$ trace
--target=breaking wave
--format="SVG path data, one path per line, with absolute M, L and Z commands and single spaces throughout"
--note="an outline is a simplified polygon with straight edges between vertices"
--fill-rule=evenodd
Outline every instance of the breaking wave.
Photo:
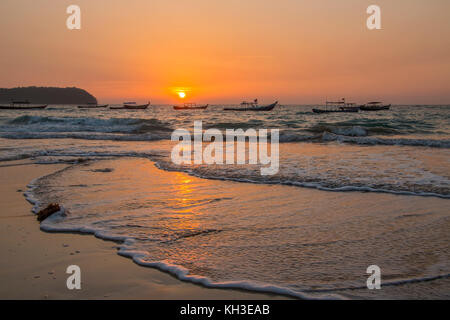
M 360 144 L 365 145 L 386 145 L 409 146 L 420 146 L 424 147 L 445 148 L 450 148 L 450 140 L 445 139 L 441 140 L 437 139 L 421 139 L 399 138 L 395 138 L 367 137 L 356 137 L 340 135 L 326 132 L 322 136 L 322 141 L 336 141 L 340 142 Z
M 125 133 L 136 134 L 154 132 L 169 132 L 173 131 L 169 124 L 160 120 L 156 119 L 126 118 L 111 118 L 105 119 L 101 118 L 65 117 L 43 116 L 24 115 L 8 121 L 0 129 L 3 132 L 28 132 L 32 131 L 37 133 L 42 132 L 93 132 L 116 133 Z

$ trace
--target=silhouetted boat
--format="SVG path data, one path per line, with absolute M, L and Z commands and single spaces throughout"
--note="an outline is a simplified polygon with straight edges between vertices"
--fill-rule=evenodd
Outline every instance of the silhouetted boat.
M 329 110 L 317 109 L 313 109 L 313 112 L 316 113 L 320 114 L 323 113 L 356 113 L 359 111 L 356 109 L 349 109 L 347 110 L 343 109 Z
M 382 105 L 382 103 L 380 102 L 370 102 L 365 105 L 361 105 L 360 108 L 360 110 L 365 111 L 376 111 L 385 110 L 389 110 L 391 106 L 391 104 L 387 105 Z
M 259 106 L 256 98 L 254 102 L 247 102 L 245 101 L 240 104 L 241 108 L 224 108 L 224 111 L 269 111 L 273 110 L 278 103 L 278 101 L 272 104 L 264 106 Z
M 176 110 L 203 110 L 208 108 L 206 107 L 210 106 L 208 104 L 203 106 L 198 106 L 194 103 L 186 103 L 182 106 L 174 106 L 172 107 Z
M 83 109 L 91 109 L 100 108 L 104 108 L 108 107 L 108 104 L 100 105 L 96 103 L 89 103 L 85 105 L 79 105 L 78 108 Z
M 110 109 L 117 110 L 142 110 L 147 109 L 150 104 L 150 102 L 146 103 L 148 104 L 136 105 L 135 102 L 127 102 L 129 103 L 124 103 L 123 106 L 119 107 L 110 107 Z
M 355 113 L 359 111 L 360 107 L 356 106 L 356 104 L 354 103 L 347 103 L 345 102 L 345 98 L 344 98 L 340 101 L 336 102 L 330 101 L 326 101 L 326 104 L 325 109 L 318 109 L 314 108 L 311 110 L 315 113 L 321 114 L 326 113 Z
M 10 105 L 0 105 L 0 109 L 5 110 L 31 110 L 44 109 L 48 106 L 46 105 L 30 105 L 30 103 L 28 100 L 20 101 L 13 101 L 15 100 L 11 101 Z

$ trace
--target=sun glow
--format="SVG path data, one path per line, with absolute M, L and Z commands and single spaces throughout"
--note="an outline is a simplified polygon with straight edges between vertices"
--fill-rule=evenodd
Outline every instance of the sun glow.
M 172 87 L 171 90 L 172 94 L 174 94 L 177 98 L 178 99 L 183 99 L 187 98 L 188 94 L 190 96 L 191 91 L 192 91 L 191 87 L 181 86 L 175 86 L 177 87 Z

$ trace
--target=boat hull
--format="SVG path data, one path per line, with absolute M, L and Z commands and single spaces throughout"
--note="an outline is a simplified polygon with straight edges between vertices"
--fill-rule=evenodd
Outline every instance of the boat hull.
M 148 108 L 149 104 L 145 104 L 143 105 L 125 105 L 121 107 L 110 107 L 110 109 L 115 110 L 143 110 Z
M 48 106 L 47 105 L 33 106 L 22 107 L 18 106 L 8 106 L 2 105 L 4 106 L 0 106 L 0 109 L 3 110 L 35 110 L 44 109 Z
M 173 109 L 176 110 L 203 110 L 207 109 L 208 105 L 204 105 L 206 106 L 192 107 L 177 106 L 173 106 Z
M 355 108 L 356 109 L 340 109 L 332 110 L 314 109 L 312 110 L 313 112 L 318 114 L 333 113 L 356 113 L 360 110 Z
M 273 110 L 278 103 L 279 102 L 275 102 L 275 103 L 265 106 L 260 107 L 248 108 L 224 108 L 224 111 L 269 111 Z
M 362 105 L 364 106 L 360 106 L 360 110 L 365 111 L 374 111 L 389 110 L 391 106 L 392 105 L 376 106 L 370 106 Z
M 108 107 L 108 104 L 104 104 L 106 105 L 79 105 L 78 108 L 81 109 L 91 109 L 104 108 Z

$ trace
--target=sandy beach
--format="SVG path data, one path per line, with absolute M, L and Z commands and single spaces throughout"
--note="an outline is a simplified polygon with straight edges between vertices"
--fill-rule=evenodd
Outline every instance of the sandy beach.
M 65 167 L 65 165 L 37 165 L 27 161 L 15 161 L 13 162 L 0 162 L 0 175 L 2 183 L 0 187 L 2 197 L 0 213 L 0 237 L 2 260 L 0 267 L 0 277 L 2 281 L 0 288 L 0 299 L 203 299 L 287 299 L 287 297 L 254 293 L 238 290 L 205 288 L 197 285 L 180 281 L 172 276 L 155 269 L 138 266 L 127 259 L 116 254 L 116 243 L 95 238 L 91 235 L 56 233 L 48 233 L 41 231 L 35 217 L 31 212 L 31 206 L 22 195 L 28 184 L 34 179 L 51 173 Z M 68 276 L 65 272 L 68 265 L 80 265 L 82 272 L 82 290 L 67 290 L 66 281 Z

